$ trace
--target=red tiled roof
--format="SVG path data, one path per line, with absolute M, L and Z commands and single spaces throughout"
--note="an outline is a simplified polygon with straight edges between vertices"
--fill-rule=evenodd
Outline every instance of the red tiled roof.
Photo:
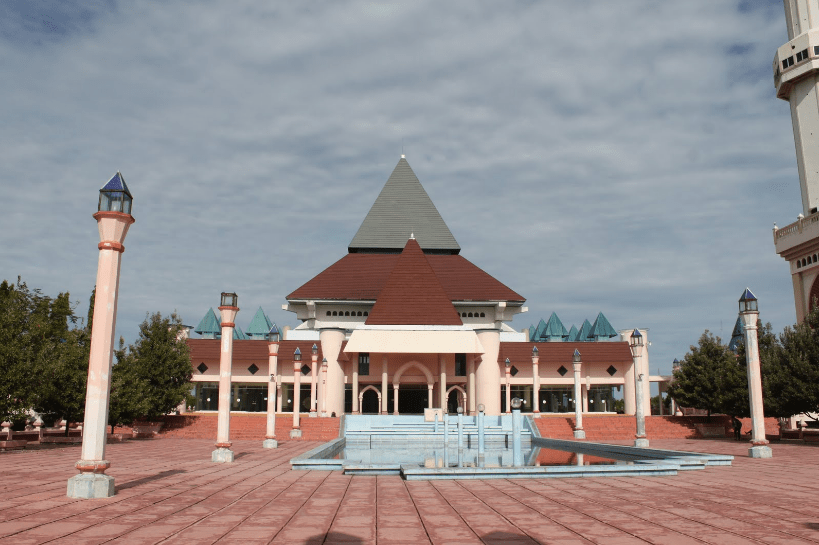
M 299 299 L 336 300 L 376 300 L 384 285 L 398 261 L 400 254 L 379 254 L 349 253 L 286 297 L 288 300 Z M 446 255 L 430 254 L 425 256 L 444 290 L 451 301 L 511 301 L 524 302 L 524 298 L 460 255 Z
M 576 348 L 581 354 L 581 360 L 584 365 L 600 364 L 604 363 L 608 365 L 620 363 L 630 366 L 633 362 L 628 342 L 501 342 L 500 347 L 498 361 L 503 364 L 508 357 L 512 364 L 531 364 L 532 350 L 533 346 L 537 346 L 539 353 L 539 365 L 561 364 L 571 369 L 572 356 Z
M 417 240 L 409 239 L 378 297 L 365 323 L 369 325 L 459 325 L 463 324 L 449 297 L 436 276 Z
M 233 360 L 234 366 L 240 363 L 252 363 L 262 360 L 267 361 L 268 355 L 268 342 L 259 340 L 233 340 Z M 186 341 L 190 349 L 191 362 L 216 362 L 220 361 L 221 339 L 208 339 L 190 338 Z M 318 350 L 318 362 L 322 362 L 323 356 L 320 341 L 298 340 L 289 340 L 279 342 L 278 363 L 293 362 L 293 355 L 297 347 L 301 349 L 302 361 L 310 363 L 312 345 L 316 343 Z M 343 351 L 347 341 L 344 341 L 337 361 L 348 361 L 348 357 Z

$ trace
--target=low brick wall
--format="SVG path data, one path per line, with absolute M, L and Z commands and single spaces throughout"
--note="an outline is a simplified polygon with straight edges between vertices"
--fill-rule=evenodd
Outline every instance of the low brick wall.
M 176 437 L 206 439 L 215 439 L 217 430 L 217 413 L 190 413 L 182 415 L 169 415 L 162 418 L 164 425 L 158 437 Z M 266 413 L 235 413 L 231 415 L 230 428 L 230 440 L 256 440 L 263 441 L 266 433 Z M 311 441 L 329 441 L 339 436 L 340 417 L 312 418 L 303 413 L 300 419 L 300 428 L 303 432 L 300 440 Z M 276 417 L 276 437 L 278 441 L 290 440 L 289 434 L 292 427 L 292 415 L 279 413 Z

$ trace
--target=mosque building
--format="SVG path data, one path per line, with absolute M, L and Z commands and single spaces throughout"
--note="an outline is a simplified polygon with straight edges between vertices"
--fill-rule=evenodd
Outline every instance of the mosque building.
M 584 412 L 614 412 L 615 398 L 623 397 L 625 413 L 635 413 L 635 368 L 628 342 L 632 330 L 615 331 L 604 315 L 567 330 L 556 314 L 519 333 L 509 325 L 515 315 L 526 312 L 525 298 L 460 255 L 461 248 L 403 155 L 341 258 L 288 295 L 284 309 L 294 313 L 301 324 L 285 331 L 279 346 L 275 369 L 270 368 L 266 335 L 273 325 L 260 307 L 245 330 L 234 329 L 232 377 L 232 411 L 267 411 L 268 382 L 275 381 L 276 412 L 293 412 L 294 384 L 299 383 L 300 411 L 314 415 L 421 413 L 433 407 L 453 412 L 461 406 L 466 414 L 475 414 L 481 404 L 490 415 L 509 411 L 509 400 L 515 396 L 524 399 L 524 411 L 536 414 L 574 412 L 572 357 L 579 350 L 581 360 L 582 406 Z M 198 411 L 212 411 L 217 409 L 221 328 L 218 316 L 211 308 L 194 330 L 202 338 L 189 338 Z M 648 349 L 637 360 L 638 372 L 648 377 Z M 650 414 L 649 380 L 644 381 L 645 414 Z M 650 381 L 663 382 L 663 377 L 650 377 Z

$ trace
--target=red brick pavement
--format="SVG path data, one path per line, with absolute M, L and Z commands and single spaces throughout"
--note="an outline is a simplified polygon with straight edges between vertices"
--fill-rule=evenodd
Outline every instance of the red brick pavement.
M 561 544 L 594 543 L 609 545 L 638 543 L 719 545 L 737 543 L 798 544 L 819 543 L 819 520 L 814 503 L 819 491 L 819 446 L 787 443 L 772 444 L 774 459 L 758 460 L 747 458 L 747 444 L 724 440 L 652 440 L 652 446 L 736 455 L 734 465 L 680 473 L 674 477 L 652 477 L 404 482 L 397 476 L 345 476 L 339 472 L 291 471 L 288 459 L 315 446 L 316 442 L 282 441 L 278 450 L 262 450 L 260 441 L 235 441 L 236 462 L 228 465 L 210 463 L 211 440 L 165 438 L 108 445 L 109 473 L 116 478 L 117 496 L 100 500 L 74 500 L 65 497 L 66 483 L 80 454 L 77 446 L 0 453 L 0 544 L 166 544 L 368 543 L 550 543 Z

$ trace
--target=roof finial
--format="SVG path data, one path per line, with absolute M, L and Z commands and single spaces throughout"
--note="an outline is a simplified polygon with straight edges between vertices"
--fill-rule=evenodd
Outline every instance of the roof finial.
M 404 159 L 405 159 L 404 148 L 404 139 L 402 136 L 402 147 L 401 158 Z
M 413 231 L 410 236 L 410 240 L 415 240 L 414 233 Z

